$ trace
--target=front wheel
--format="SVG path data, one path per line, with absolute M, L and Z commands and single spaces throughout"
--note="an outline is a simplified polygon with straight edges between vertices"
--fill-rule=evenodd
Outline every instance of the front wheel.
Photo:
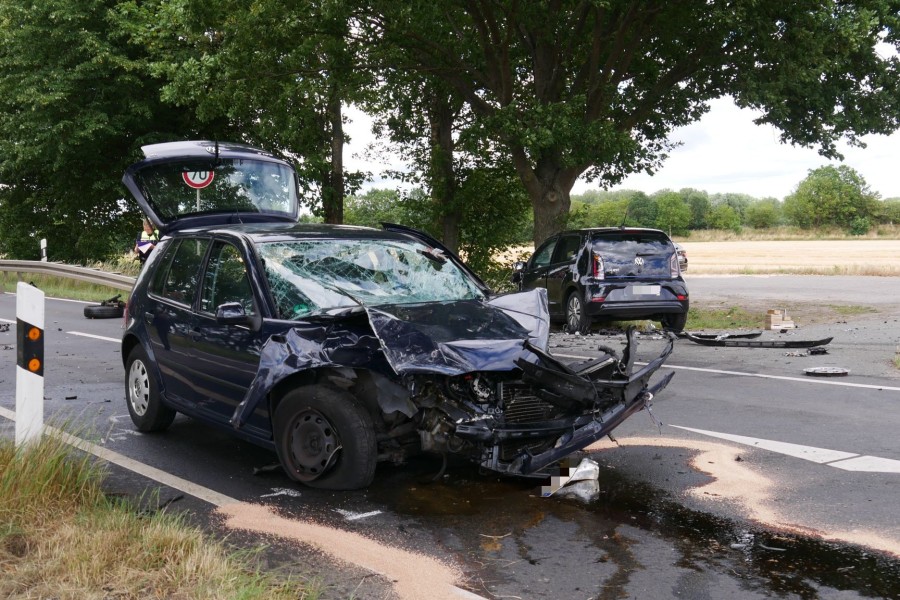
M 132 420 L 138 430 L 144 432 L 160 431 L 166 429 L 173 421 L 176 415 L 176 411 L 163 404 L 160 399 L 158 384 L 150 369 L 146 352 L 139 346 L 135 346 L 129 354 L 126 364 L 126 403 Z
M 279 460 L 289 477 L 312 487 L 325 489 L 348 490 L 363 488 L 370 484 L 374 477 L 377 454 L 374 424 L 371 417 L 352 395 L 328 386 L 316 385 L 296 389 L 286 395 L 275 411 L 273 428 Z
M 590 331 L 591 323 L 590 317 L 586 313 L 584 305 L 581 297 L 577 291 L 573 291 L 567 298 L 565 308 L 565 328 L 568 333 L 575 333 L 586 334 Z

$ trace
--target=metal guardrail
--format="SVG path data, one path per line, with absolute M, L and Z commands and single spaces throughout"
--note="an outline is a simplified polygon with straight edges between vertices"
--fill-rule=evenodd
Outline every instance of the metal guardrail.
M 0 260 L 0 272 L 12 272 L 17 274 L 18 280 L 23 280 L 22 273 L 45 274 L 72 279 L 105 286 L 130 292 L 134 285 L 136 278 L 124 275 L 109 273 L 95 269 L 57 263 L 37 261 L 15 260 Z

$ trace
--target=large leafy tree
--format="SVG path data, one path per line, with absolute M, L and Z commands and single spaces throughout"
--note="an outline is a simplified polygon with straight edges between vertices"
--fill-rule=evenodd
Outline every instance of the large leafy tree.
M 139 145 L 186 135 L 193 130 L 192 118 L 160 101 L 156 82 L 141 68 L 146 57 L 142 49 L 129 45 L 112 19 L 115 0 L 43 0 L 39 2 L 0 0 L 0 253 L 23 258 L 38 258 L 38 239 L 48 238 L 51 260 L 88 261 L 129 250 L 141 226 L 137 206 L 123 200 L 125 191 L 120 182 L 125 167 L 139 156 Z
M 825 156 L 837 156 L 835 143 L 843 137 L 857 143 L 860 134 L 892 131 L 898 127 L 900 61 L 877 52 L 877 43 L 898 44 L 898 1 L 872 0 L 853 2 L 810 0 L 735 3 L 731 0 L 700 2 L 657 2 L 570 0 L 527 2 L 516 0 L 448 0 L 444 2 L 373 0 L 358 10 L 357 34 L 404 51 L 402 68 L 419 69 L 444 79 L 468 104 L 483 124 L 485 135 L 504 147 L 528 193 L 534 212 L 534 238 L 540 241 L 563 226 L 570 204 L 570 190 L 579 176 L 613 185 L 632 172 L 655 169 L 665 158 L 672 129 L 700 118 L 713 98 L 731 94 L 739 105 L 761 109 L 760 122 L 773 124 L 783 132 L 783 141 L 818 147 Z
M 871 190 L 860 174 L 846 165 L 834 166 L 829 165 L 812 170 L 792 194 L 785 198 L 783 209 L 786 216 L 796 225 L 806 228 L 830 225 L 846 228 L 850 226 L 856 218 L 867 219 L 876 217 L 881 207 L 878 203 L 879 195 Z

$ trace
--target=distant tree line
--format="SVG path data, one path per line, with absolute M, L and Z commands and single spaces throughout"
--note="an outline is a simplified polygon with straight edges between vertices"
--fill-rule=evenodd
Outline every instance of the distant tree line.
M 709 194 L 705 191 L 687 188 L 676 191 L 665 189 L 649 195 L 633 190 L 611 192 L 597 191 L 573 197 L 573 205 L 567 225 L 574 228 L 625 224 L 663 229 L 673 235 L 688 235 L 691 230 L 718 229 L 738 232 L 745 228 L 762 229 L 785 225 L 807 229 L 823 227 L 835 227 L 856 235 L 863 235 L 877 224 L 900 224 L 900 198 L 881 200 L 878 193 L 872 191 L 861 176 L 848 165 L 822 167 L 812 170 L 793 192 L 781 201 L 775 198 L 759 198 L 739 193 Z

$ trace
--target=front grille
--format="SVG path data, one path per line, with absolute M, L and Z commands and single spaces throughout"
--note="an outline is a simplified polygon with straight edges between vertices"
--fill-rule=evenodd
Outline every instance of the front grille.
M 534 455 L 539 454 L 553 447 L 556 439 L 543 439 L 535 440 L 508 440 L 501 443 L 499 447 L 499 460 L 506 462 L 514 460 L 522 451 L 527 450 Z
M 542 422 L 554 418 L 559 410 L 555 406 L 536 396 L 532 388 L 524 384 L 509 384 L 503 383 L 501 387 L 501 397 L 504 419 L 507 424 L 525 424 Z

